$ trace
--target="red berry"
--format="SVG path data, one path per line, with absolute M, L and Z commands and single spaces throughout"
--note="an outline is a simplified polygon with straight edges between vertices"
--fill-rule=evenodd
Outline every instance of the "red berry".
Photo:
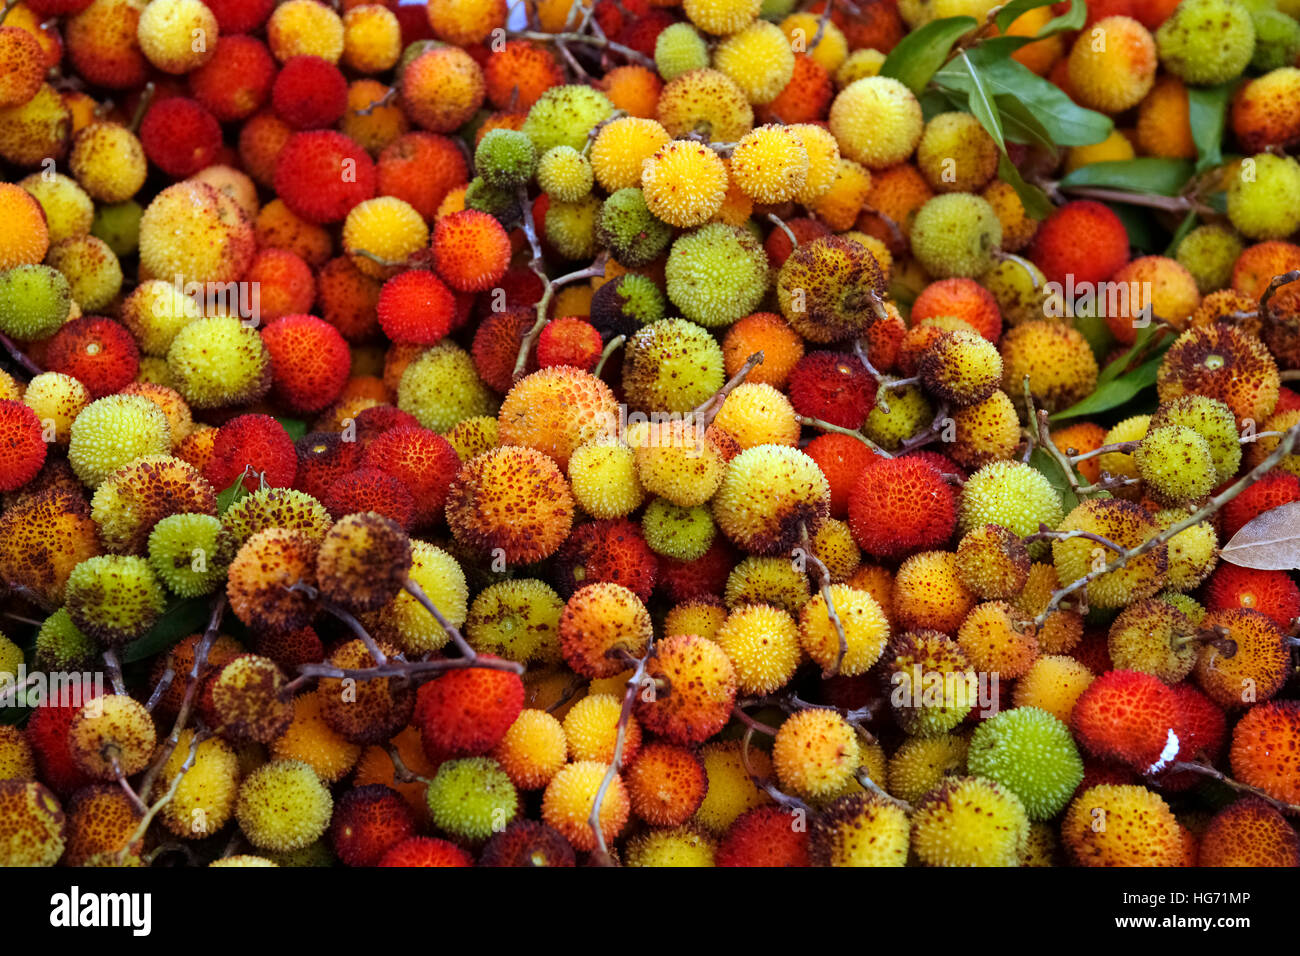
M 268 485 L 275 487 L 292 487 L 296 476 L 297 456 L 294 444 L 282 425 L 273 417 L 262 414 L 248 414 L 235 417 L 220 427 L 214 440 L 212 454 L 204 470 L 204 476 L 215 489 L 222 490 L 230 486 L 249 467 L 263 474 Z M 261 486 L 257 476 L 244 476 L 243 485 L 251 494 Z
M 1169 687 L 1152 675 L 1131 670 L 1112 670 L 1098 677 L 1076 701 L 1071 720 L 1076 737 L 1090 753 L 1100 758 L 1121 761 L 1141 773 L 1158 764 L 1167 764 L 1173 760 L 1181 743 L 1182 729 L 1178 699 Z
M 1204 594 L 1207 609 L 1212 611 L 1241 608 L 1254 610 L 1264 614 L 1285 631 L 1290 629 L 1292 620 L 1300 616 L 1300 589 L 1286 572 L 1254 569 L 1222 562 L 1208 580 Z
M 15 491 L 34 478 L 44 464 L 48 446 L 44 440 L 42 423 L 34 411 L 22 402 L 11 400 L 0 400 L 0 491 Z
M 342 392 L 350 373 L 351 355 L 346 342 L 336 328 L 320 318 L 304 314 L 293 314 L 274 320 L 262 330 L 262 338 L 271 356 L 274 392 L 293 410 L 299 412 L 319 411 L 334 402 Z
M 362 466 L 376 468 L 400 480 L 412 495 L 415 505 L 414 528 L 434 524 L 442 514 L 449 487 L 461 466 L 457 453 L 447 440 L 435 432 L 419 426 L 406 425 L 389 430 L 375 438 L 365 449 L 362 459 Z
M 750 810 L 737 817 L 725 834 L 716 852 L 716 865 L 721 867 L 810 867 L 808 851 L 809 838 L 806 828 L 793 826 L 794 820 L 791 810 L 775 806 L 765 806 Z
M 414 836 L 416 828 L 414 816 L 406 801 L 394 790 L 382 784 L 371 784 L 344 791 L 335 805 L 329 832 L 330 842 L 339 859 L 348 866 L 361 867 L 376 865 L 390 849 Z
M 525 692 L 522 679 L 512 672 L 476 667 L 448 672 L 419 688 L 413 721 L 421 732 L 422 740 L 440 750 L 459 755 L 479 755 L 491 750 L 503 737 L 523 708 Z
M 63 325 L 50 340 L 46 353 L 46 370 L 65 373 L 81 381 L 95 399 L 115 393 L 135 379 L 139 368 L 139 350 L 130 333 L 120 324 L 110 319 L 97 316 L 84 316 Z
M 376 865 L 383 867 L 470 867 L 474 865 L 472 857 L 459 847 L 448 841 L 442 839 L 418 836 L 409 838 L 388 850 Z
M 791 403 L 798 414 L 820 419 L 839 426 L 854 429 L 861 427 L 875 403 L 876 382 L 857 358 L 850 354 L 815 350 L 806 354 L 797 362 L 790 374 L 788 390 Z
M 140 126 L 139 137 L 148 159 L 169 176 L 176 178 L 188 177 L 214 162 L 217 152 L 221 145 L 221 128 L 216 118 L 196 100 L 181 96 L 173 96 L 154 103 L 145 114 Z
M 378 318 L 383 331 L 393 342 L 426 345 L 436 344 L 450 331 L 456 310 L 456 301 L 450 289 L 432 273 L 424 270 L 411 270 L 397 275 L 387 281 L 381 289 L 378 305 Z
M 336 518 L 355 513 L 373 511 L 392 519 L 408 531 L 413 525 L 416 504 L 410 492 L 400 480 L 376 468 L 362 467 L 341 476 L 333 483 L 322 500 L 322 504 Z
M 340 69 L 318 56 L 293 56 L 284 63 L 275 79 L 271 96 L 273 109 L 284 121 L 296 130 L 321 129 L 334 125 L 343 114 L 347 105 L 347 83 Z
M 853 537 L 867 553 L 877 558 L 896 559 L 914 552 L 941 547 L 952 535 L 956 522 L 956 499 L 952 488 L 933 465 L 917 457 L 878 460 L 862 473 L 849 496 L 848 518 Z

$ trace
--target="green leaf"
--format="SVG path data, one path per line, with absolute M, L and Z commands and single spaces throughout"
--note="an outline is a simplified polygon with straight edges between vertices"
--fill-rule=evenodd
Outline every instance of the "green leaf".
M 175 599 L 164 611 L 161 617 L 146 634 L 125 646 L 122 655 L 122 662 L 128 663 L 149 658 L 173 646 L 186 636 L 203 631 L 211 614 L 208 600 L 204 598 Z
M 299 419 L 283 417 L 277 417 L 276 419 L 281 425 L 292 440 L 296 440 L 307 434 L 308 428 L 307 422 Z
M 1144 207 L 1115 202 L 1103 203 L 1119 217 L 1129 235 L 1130 245 L 1145 253 L 1158 253 L 1166 244 L 1166 232 L 1157 225 L 1150 210 Z
M 1221 163 L 1223 159 L 1221 147 L 1228 105 L 1235 86 L 1235 81 L 1211 87 L 1188 87 L 1189 124 L 1198 153 L 1195 169 L 1198 173 Z
M 947 63 L 934 76 L 934 82 L 943 88 L 969 93 L 974 85 L 969 67 L 978 73 L 980 84 L 993 96 L 1007 94 L 1020 101 L 1036 117 L 1057 147 L 1095 144 L 1106 138 L 1113 129 L 1113 121 L 1103 114 L 1080 107 L 1056 86 L 1009 57 L 1009 52 L 1021 45 L 1018 41 L 1033 38 L 997 37 L 965 51 L 966 57 Z
M 964 35 L 977 27 L 978 23 L 973 17 L 960 16 L 934 20 L 905 37 L 894 46 L 881 67 L 880 75 L 897 79 L 919 95 L 946 60 L 956 42 Z
M 222 516 L 236 503 L 246 497 L 249 493 L 244 484 L 244 474 L 240 474 L 231 485 L 218 494 L 217 499 L 218 516 Z
M 931 87 L 922 92 L 918 97 L 921 107 L 924 121 L 928 122 L 937 115 L 955 110 L 963 110 L 965 105 L 965 96 L 954 97 L 951 93 L 937 88 Z
M 1063 31 L 1080 29 L 1086 21 L 1087 7 L 1085 0 L 1072 0 L 1070 10 L 1046 23 L 1033 37 L 1026 38 L 1026 42 L 1031 42 Z M 1024 13 L 1037 8 L 1050 5 L 1054 0 L 1014 0 L 1001 8 L 995 18 L 995 23 L 999 30 L 1003 33 Z
M 1005 154 L 1005 144 L 999 112 L 993 100 L 992 93 L 988 90 L 979 73 L 969 59 L 967 51 L 963 51 L 955 61 L 965 69 L 969 78 L 968 101 L 971 113 L 977 118 L 1001 151 Z
M 1055 208 L 1047 195 L 1040 187 L 1025 182 L 1019 171 L 1006 154 L 1002 153 L 999 157 L 998 176 L 1015 189 L 1028 215 L 1032 218 L 1038 220 L 1046 219 Z
M 1028 464 L 1044 476 L 1060 496 L 1066 513 L 1072 511 L 1079 503 L 1060 462 L 1052 455 L 1041 447 L 1035 447 L 1030 457 Z
M 1056 148 L 1050 135 L 1035 116 L 1018 99 L 1006 94 L 994 96 L 994 101 L 998 110 L 1005 136 L 1008 141 L 1030 145 L 1039 145 L 1050 151 Z
M 1111 349 L 1115 341 L 1105 321 L 1101 316 L 1090 314 L 1074 316 L 1074 326 L 1083 336 L 1088 343 L 1096 359 L 1100 362 Z
M 1052 422 L 1081 416 L 1097 414 L 1123 405 L 1143 390 L 1155 384 L 1162 358 L 1158 357 L 1147 362 L 1129 373 L 1100 385 L 1091 395 L 1067 409 L 1057 412 L 1049 417 Z
M 1071 187 L 1098 187 L 1119 189 L 1136 193 L 1153 193 L 1166 196 L 1176 196 L 1193 173 L 1192 163 L 1184 160 L 1156 157 L 1144 157 L 1130 160 L 1099 162 L 1080 167 L 1061 179 L 1059 185 L 1063 189 Z
M 1098 385 L 1103 385 L 1119 377 L 1134 359 L 1142 355 L 1151 343 L 1166 327 L 1154 322 L 1143 328 L 1139 329 L 1130 348 L 1104 368 L 1098 376 Z

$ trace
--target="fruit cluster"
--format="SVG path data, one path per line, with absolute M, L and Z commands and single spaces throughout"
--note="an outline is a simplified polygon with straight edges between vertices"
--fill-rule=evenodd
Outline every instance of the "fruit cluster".
M 1300 296 L 1300 7 L 1295 0 L 1095 0 L 1003 8 L 984 0 L 586 0 L 383 0 L 22 0 L 0 13 L 0 410 L 0 865 L 497 866 L 1300 865 L 1300 707 L 1294 650 L 1300 609 L 1296 549 L 1247 568 L 1226 543 L 1300 500 Z

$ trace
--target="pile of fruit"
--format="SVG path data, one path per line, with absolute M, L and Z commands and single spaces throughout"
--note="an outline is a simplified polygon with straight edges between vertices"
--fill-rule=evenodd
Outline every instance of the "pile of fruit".
M 1080 866 L 1299 865 L 1300 394 L 1300 185 L 1300 3 L 1295 0 L 815 0 L 433 0 L 419 4 L 254 0 L 8 0 L 0 18 L 0 859 L 0 865 L 127 866 Z

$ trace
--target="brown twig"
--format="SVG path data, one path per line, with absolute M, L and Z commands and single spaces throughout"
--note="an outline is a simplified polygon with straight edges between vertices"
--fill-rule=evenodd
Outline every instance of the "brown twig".
M 859 431 L 851 429 L 808 416 L 797 415 L 796 420 L 802 425 L 855 438 L 865 445 L 875 454 L 884 458 L 894 458 L 893 454 L 885 450 Z
M 1300 805 L 1291 804 L 1279 799 L 1256 787 L 1238 781 L 1212 766 L 1198 761 L 1175 761 L 1166 772 L 1186 771 L 1196 773 L 1218 781 L 1238 792 L 1251 794 L 1263 800 L 1281 812 L 1289 815 L 1300 816 Z
M 592 374 L 599 379 L 609 358 L 626 342 L 626 335 L 618 335 L 612 339 L 604 347 L 598 361 L 593 369 Z
M 819 590 L 826 607 L 828 617 L 836 632 L 839 645 L 838 652 L 834 663 L 831 667 L 823 669 L 823 678 L 833 677 L 838 673 L 848 652 L 848 644 L 845 630 L 836 609 L 831 591 L 831 577 L 828 567 L 813 552 L 811 540 L 805 523 L 801 527 L 801 541 L 804 558 L 815 566 L 819 575 Z
M 1043 612 L 1038 615 L 1034 622 L 1040 628 L 1051 613 L 1059 608 L 1062 600 L 1102 576 L 1126 566 L 1129 561 L 1166 544 L 1179 533 L 1200 523 L 1217 512 L 1274 467 L 1285 457 L 1291 453 L 1300 439 L 1300 424 L 1289 429 L 1272 453 L 1251 471 L 1218 495 L 1213 497 L 1187 517 L 1172 524 L 1133 549 L 1125 549 L 1103 568 L 1094 570 L 1055 591 Z
M 729 395 L 743 382 L 752 369 L 764 361 L 764 353 L 760 351 L 750 355 L 742 367 L 716 392 L 691 412 L 692 419 L 699 427 L 704 428 L 711 424 Z
M 637 692 L 645 678 L 647 665 L 653 651 L 652 639 L 643 656 L 637 660 L 632 674 L 628 679 L 620 712 L 612 758 L 594 798 L 588 822 L 594 833 L 596 842 L 593 860 L 598 866 L 613 866 L 600 820 L 604 799 L 613 780 L 621 768 L 628 729 Z
M 452 624 L 440 611 L 428 596 L 421 586 L 413 579 L 408 576 L 403 585 L 405 591 L 409 594 L 426 609 L 449 636 L 463 657 L 472 661 L 478 658 L 477 653 L 464 637 L 458 628 Z
M 43 370 L 32 361 L 18 346 L 13 340 L 0 332 L 0 343 L 14 361 L 23 369 L 33 376 L 40 375 Z

